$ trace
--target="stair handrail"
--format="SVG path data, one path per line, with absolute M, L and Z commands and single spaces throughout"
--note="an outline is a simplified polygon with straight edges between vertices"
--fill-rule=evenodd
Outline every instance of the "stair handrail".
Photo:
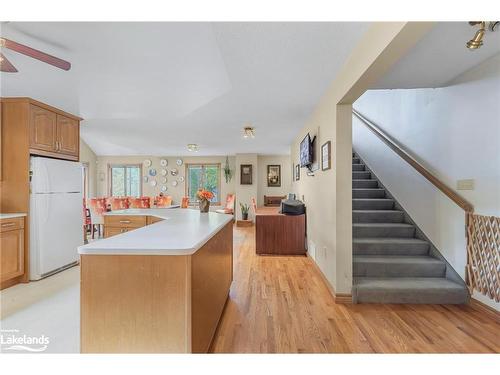
M 431 183 L 436 187 L 461 208 L 464 210 L 467 215 L 474 212 L 474 206 L 471 204 L 429 171 L 421 164 L 407 151 L 390 136 L 379 127 L 356 110 L 354 108 L 352 112 L 362 123 L 404 160 L 409 164 Z

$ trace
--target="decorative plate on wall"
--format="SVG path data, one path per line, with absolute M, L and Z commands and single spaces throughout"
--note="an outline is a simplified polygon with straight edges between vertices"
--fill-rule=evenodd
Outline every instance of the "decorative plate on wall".
M 161 190 L 162 192 L 166 192 L 168 189 L 168 187 L 164 185 L 161 187 Z
M 143 182 L 146 183 L 147 183 L 149 178 L 147 177 L 149 176 L 143 176 Z
M 184 182 L 184 177 L 182 176 L 180 176 L 178 180 L 180 181 L 178 182 L 182 182 L 180 183 Z
M 177 176 L 178 174 L 178 170 L 175 168 L 171 170 L 171 175 L 173 176 Z
M 157 183 L 156 180 L 151 180 L 150 183 L 151 186 L 154 187 L 158 184 Z
M 166 176 L 168 173 L 169 172 L 165 169 L 161 169 L 161 172 L 160 172 L 162 176 Z
M 176 187 L 178 184 L 178 182 L 177 181 L 173 181 L 172 184 L 172 186 Z
M 183 164 L 183 160 L 181 159 L 177 159 L 176 162 L 177 165 L 180 166 Z
M 163 184 L 167 183 L 167 178 L 166 177 L 162 177 L 161 180 Z
M 166 159 L 161 159 L 160 161 L 160 165 L 163 167 L 167 166 L 168 164 L 168 160 Z
M 157 172 L 156 169 L 152 168 L 150 169 L 149 170 L 149 175 L 152 176 L 156 176 Z
M 143 161 L 144 166 L 146 167 L 150 167 L 152 165 L 152 161 L 149 159 L 147 159 Z

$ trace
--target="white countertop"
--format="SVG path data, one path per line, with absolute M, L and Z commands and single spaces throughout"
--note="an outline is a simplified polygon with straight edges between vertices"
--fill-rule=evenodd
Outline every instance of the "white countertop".
M 8 219 L 12 218 L 23 217 L 27 216 L 27 213 L 0 213 L 0 219 Z
M 78 247 L 78 253 L 83 254 L 108 255 L 190 255 L 194 253 L 228 223 L 233 219 L 233 215 L 220 214 L 211 212 L 207 213 L 200 213 L 199 210 L 175 208 L 159 208 L 155 209 L 132 209 L 108 212 L 107 215 L 138 215 L 155 216 L 165 220 L 111 237 L 95 241 L 83 246 Z

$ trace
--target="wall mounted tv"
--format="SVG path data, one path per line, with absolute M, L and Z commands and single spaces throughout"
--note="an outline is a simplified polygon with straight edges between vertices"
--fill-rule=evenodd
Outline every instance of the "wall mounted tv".
M 314 160 L 314 149 L 313 144 L 316 137 L 315 136 L 312 140 L 311 138 L 309 133 L 308 133 L 301 142 L 300 145 L 300 166 L 303 167 L 309 167 L 313 164 Z

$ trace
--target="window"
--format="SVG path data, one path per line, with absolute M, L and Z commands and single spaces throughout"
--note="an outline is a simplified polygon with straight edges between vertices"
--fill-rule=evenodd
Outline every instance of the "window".
M 220 164 L 186 164 L 186 171 L 187 180 L 186 187 L 186 194 L 189 198 L 190 202 L 199 202 L 196 196 L 196 192 L 201 188 L 210 191 L 214 194 L 214 198 L 210 202 L 215 205 L 220 204 Z
M 141 177 L 142 173 L 141 169 L 141 165 L 109 165 L 110 191 L 110 196 L 133 196 L 137 197 L 141 196 Z

